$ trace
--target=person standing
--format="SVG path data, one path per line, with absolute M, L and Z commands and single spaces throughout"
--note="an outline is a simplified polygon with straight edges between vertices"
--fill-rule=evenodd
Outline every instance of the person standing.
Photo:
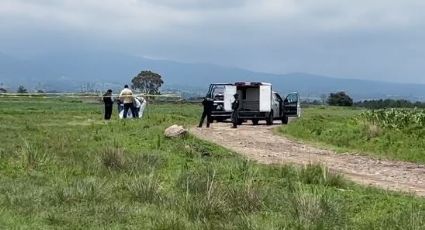
M 147 101 L 144 97 L 140 96 L 139 99 L 140 103 L 141 101 L 141 106 L 139 110 L 139 116 L 140 118 L 143 117 L 143 114 L 146 107 Z
M 139 114 L 140 109 L 141 105 L 141 103 L 138 97 L 134 97 L 133 100 L 133 106 L 135 109 L 136 113 L 136 117 L 138 118 L 140 117 Z
M 125 85 L 119 96 L 124 105 L 124 110 L 123 117 L 124 119 L 127 118 L 129 108 L 131 110 L 132 116 L 133 118 L 137 118 L 137 114 L 134 106 L 133 105 L 133 92 L 129 89 L 128 85 Z
M 109 88 L 103 96 L 103 100 L 105 108 L 104 115 L 104 119 L 106 120 L 110 120 L 112 114 L 113 106 L 112 90 L 110 89 Z
M 212 99 L 205 97 L 202 102 L 203 108 L 203 112 L 201 116 L 201 119 L 199 124 L 198 127 L 202 127 L 202 125 L 205 119 L 205 117 L 207 118 L 207 122 L 206 127 L 209 128 L 211 120 L 211 115 L 213 108 L 214 102 Z
M 234 94 L 234 99 L 235 99 L 232 104 L 232 111 L 233 109 L 232 113 L 231 118 L 233 124 L 232 128 L 237 128 L 238 120 L 238 111 L 240 103 L 239 99 L 239 95 L 238 94 Z

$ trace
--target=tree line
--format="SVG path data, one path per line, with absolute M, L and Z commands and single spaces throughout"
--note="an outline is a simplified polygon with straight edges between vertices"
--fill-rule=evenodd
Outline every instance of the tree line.
M 306 101 L 301 102 L 306 105 L 324 105 L 326 104 L 332 106 L 350 106 L 361 107 L 371 109 L 399 108 L 425 108 L 425 102 L 418 101 L 414 102 L 404 99 L 384 99 L 366 100 L 354 102 L 352 98 L 346 93 L 342 91 L 338 92 L 332 93 L 323 96 L 322 100 Z
M 370 109 L 375 109 L 394 108 L 425 108 L 425 102 L 421 102 L 419 101 L 413 102 L 403 99 L 380 99 L 378 100 L 367 100 L 356 102 L 355 101 L 354 106 L 367 108 Z

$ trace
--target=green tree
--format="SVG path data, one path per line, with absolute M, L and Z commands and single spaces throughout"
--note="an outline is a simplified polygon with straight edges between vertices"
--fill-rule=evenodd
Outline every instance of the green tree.
M 329 98 L 328 96 L 327 102 L 329 105 L 336 106 L 351 106 L 353 105 L 353 101 L 351 97 L 344 92 L 342 91 L 334 93 L 330 93 Z
M 22 85 L 21 84 L 18 88 L 17 93 L 27 93 L 28 92 L 26 88 Z
M 158 94 L 160 93 L 159 89 L 164 82 L 163 81 L 161 75 L 158 74 L 151 71 L 141 71 L 139 74 L 132 79 L 132 88 L 135 89 L 139 89 L 142 93 L 149 94 Z

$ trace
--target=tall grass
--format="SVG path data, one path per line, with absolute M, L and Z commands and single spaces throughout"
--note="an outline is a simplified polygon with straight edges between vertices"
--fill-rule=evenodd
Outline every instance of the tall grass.
M 391 110 L 387 111 L 381 110 L 375 112 L 349 108 L 341 108 L 325 107 L 319 108 L 315 107 L 306 109 L 304 115 L 299 119 L 287 126 L 282 126 L 279 131 L 290 136 L 321 144 L 339 151 L 354 151 L 390 159 L 414 162 L 419 163 L 425 163 L 425 143 L 422 138 L 425 134 L 425 127 L 417 124 L 422 123 L 423 112 L 412 110 Z

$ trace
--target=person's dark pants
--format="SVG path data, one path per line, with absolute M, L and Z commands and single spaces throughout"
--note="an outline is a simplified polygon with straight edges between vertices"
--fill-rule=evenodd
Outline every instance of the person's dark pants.
M 238 120 L 238 115 L 237 111 L 233 111 L 231 117 L 231 118 L 233 125 L 232 127 L 235 128 L 237 128 Z
M 138 108 L 133 105 L 135 113 L 136 114 L 132 116 L 135 118 L 139 118 L 139 115 L 140 107 Z
M 136 108 L 133 105 L 133 103 L 124 103 L 124 111 L 123 118 L 127 118 L 128 111 L 130 108 L 133 118 L 137 118 Z
M 201 119 L 198 127 L 202 127 L 203 121 L 204 123 L 205 118 L 207 118 L 207 123 L 206 127 L 209 128 L 211 120 L 212 120 L 211 117 L 211 111 L 206 111 L 204 110 L 201 116 Z
M 105 110 L 104 119 L 106 120 L 110 120 L 112 114 L 113 106 L 112 104 L 105 104 Z

